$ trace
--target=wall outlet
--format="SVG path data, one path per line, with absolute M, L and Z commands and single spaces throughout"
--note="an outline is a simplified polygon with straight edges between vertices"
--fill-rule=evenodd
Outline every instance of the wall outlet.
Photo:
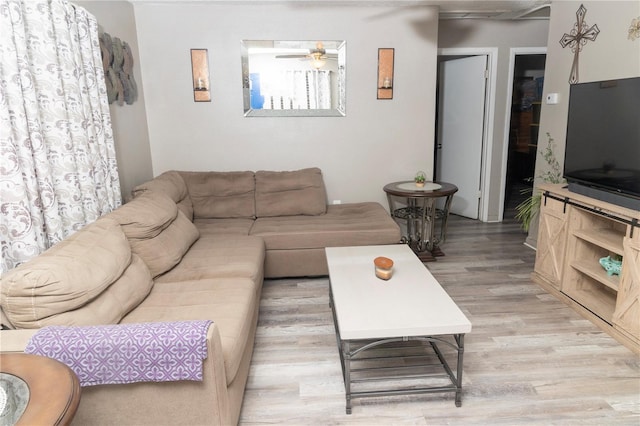
M 333 199 L 332 204 L 336 205 L 341 204 L 341 200 L 334 200 Z

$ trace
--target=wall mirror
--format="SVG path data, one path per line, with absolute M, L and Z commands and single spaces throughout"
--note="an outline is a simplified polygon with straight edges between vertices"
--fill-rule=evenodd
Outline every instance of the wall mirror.
M 242 40 L 242 71 L 244 114 L 248 117 L 259 117 L 334 116 L 338 117 L 346 115 L 346 45 L 345 41 L 325 40 L 309 41 Z

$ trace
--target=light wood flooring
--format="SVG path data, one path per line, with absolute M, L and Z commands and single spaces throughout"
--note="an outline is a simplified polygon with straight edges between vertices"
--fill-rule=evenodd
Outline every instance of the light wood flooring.
M 525 235 L 516 223 L 487 224 L 452 216 L 447 241 L 441 246 L 446 256 L 426 265 L 471 321 L 474 329 L 465 338 L 462 408 L 455 408 L 453 393 L 354 399 L 352 415 L 345 415 L 344 389 L 328 295 L 328 278 L 303 278 L 265 281 L 256 343 L 240 421 L 240 425 L 304 425 L 489 424 L 493 425 L 542 424 L 640 425 L 640 358 L 531 281 L 535 252 L 523 245 Z

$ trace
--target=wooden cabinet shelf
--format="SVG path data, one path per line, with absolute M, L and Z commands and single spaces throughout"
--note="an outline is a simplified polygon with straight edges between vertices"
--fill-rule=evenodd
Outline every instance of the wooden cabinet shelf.
M 617 292 L 619 285 L 619 278 L 617 275 L 613 275 L 609 276 L 599 264 L 596 267 L 593 262 L 583 261 L 577 260 L 573 262 L 572 261 L 571 266 L 579 272 L 588 276 L 592 279 L 604 285 Z
M 604 287 L 596 285 L 590 286 L 586 285 L 584 288 L 568 290 L 567 294 L 574 300 L 579 301 L 580 304 L 609 324 L 611 324 L 614 311 L 615 311 L 615 302 L 616 300 L 615 293 L 608 292 Z
M 536 261 L 533 279 L 550 292 L 634 351 L 640 354 L 640 228 L 638 224 L 640 212 L 617 206 L 581 195 L 572 193 L 560 185 L 544 184 L 540 188 L 548 198 L 541 205 Z M 608 275 L 599 262 L 601 258 L 613 255 L 623 256 L 621 275 Z
M 624 233 L 610 228 L 598 228 L 596 229 L 582 229 L 572 232 L 576 237 L 601 247 L 611 252 L 619 255 L 623 255 L 623 246 L 622 242 L 624 237 Z

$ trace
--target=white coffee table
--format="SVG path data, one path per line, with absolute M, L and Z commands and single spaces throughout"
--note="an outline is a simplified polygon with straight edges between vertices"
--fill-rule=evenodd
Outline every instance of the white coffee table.
M 346 391 L 346 413 L 351 414 L 351 400 L 359 397 L 441 392 L 455 392 L 455 406 L 461 406 L 462 372 L 465 334 L 471 331 L 471 323 L 407 244 L 377 246 L 337 247 L 325 248 L 330 278 L 331 302 Z M 379 256 L 386 256 L 394 261 L 393 276 L 388 282 L 375 277 L 373 260 Z M 449 366 L 447 356 L 452 348 L 456 358 L 456 373 Z M 438 347 L 440 343 L 447 345 L 445 352 Z M 354 390 L 355 385 L 365 390 Z M 356 366 L 361 362 L 362 368 Z

